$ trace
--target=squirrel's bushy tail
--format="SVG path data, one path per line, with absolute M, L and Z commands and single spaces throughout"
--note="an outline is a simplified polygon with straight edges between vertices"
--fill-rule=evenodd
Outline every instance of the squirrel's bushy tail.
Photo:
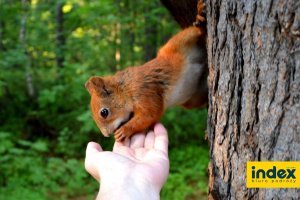
M 196 21 L 197 11 L 197 4 L 198 0 L 160 0 L 162 4 L 166 7 L 177 22 L 181 27 L 183 29 L 192 26 L 195 21 Z M 204 21 L 202 29 L 203 28 L 206 29 L 206 25 Z

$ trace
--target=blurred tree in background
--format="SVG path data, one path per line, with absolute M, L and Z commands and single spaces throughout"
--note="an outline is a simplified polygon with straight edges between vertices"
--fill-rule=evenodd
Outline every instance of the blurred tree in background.
M 84 169 L 85 148 L 89 141 L 99 142 L 105 150 L 111 150 L 114 139 L 103 137 L 92 118 L 89 106 L 90 96 L 83 85 L 92 74 L 102 76 L 113 73 L 128 66 L 140 65 L 156 56 L 157 50 L 173 35 L 180 31 L 179 27 L 159 1 L 140 1 L 118 0 L 114 1 L 98 0 L 0 0 L 0 199 L 93 199 L 98 191 L 99 185 Z M 207 183 L 206 167 L 208 162 L 208 148 L 204 138 L 204 131 L 206 127 L 206 110 L 195 110 L 189 111 L 178 108 L 169 109 L 161 121 L 169 131 L 170 145 L 170 159 L 171 165 L 169 178 L 161 193 L 161 199 L 198 199 L 206 195 Z

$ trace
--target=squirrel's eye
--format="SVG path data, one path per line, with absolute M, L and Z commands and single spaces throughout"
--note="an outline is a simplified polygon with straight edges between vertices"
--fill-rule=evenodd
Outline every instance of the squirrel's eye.
M 101 112 L 101 116 L 104 118 L 108 118 L 107 117 L 109 113 L 107 109 L 103 109 Z

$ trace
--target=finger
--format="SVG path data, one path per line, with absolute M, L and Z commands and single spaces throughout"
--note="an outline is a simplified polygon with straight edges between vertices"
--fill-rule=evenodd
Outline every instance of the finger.
M 146 134 L 144 130 L 143 132 L 134 134 L 131 138 L 130 143 L 130 147 L 133 148 L 140 148 L 144 147 L 144 145 Z
M 98 153 L 103 151 L 101 146 L 97 143 L 93 142 L 89 142 L 87 146 L 86 152 L 86 156 L 88 156 L 93 154 Z
M 86 152 L 85 167 L 85 168 L 100 184 L 100 176 L 95 165 L 94 160 L 95 156 L 92 156 L 96 154 L 96 153 L 103 152 L 102 147 L 97 143 L 93 142 L 89 142 L 87 146 Z
M 125 146 L 125 145 L 124 141 L 119 142 L 115 141 L 113 148 L 113 151 L 118 148 Z
M 153 130 L 150 130 L 146 136 L 144 146 L 146 148 L 152 149 L 153 147 L 154 149 L 155 135 Z
M 130 146 L 131 138 L 128 138 L 127 141 L 123 142 L 125 143 L 125 146 L 129 147 Z
M 85 168 L 88 173 L 90 173 L 100 184 L 101 179 L 100 178 L 99 170 L 95 164 L 95 163 L 94 159 L 97 158 L 92 156 L 92 157 L 87 156 L 85 160 Z
M 168 136 L 167 132 L 165 128 L 161 123 L 157 123 L 154 127 L 155 140 L 154 147 L 154 148 L 162 151 L 168 155 Z

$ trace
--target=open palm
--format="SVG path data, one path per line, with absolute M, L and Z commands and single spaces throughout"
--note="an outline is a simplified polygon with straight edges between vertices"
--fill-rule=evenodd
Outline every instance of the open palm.
M 91 141 L 87 148 L 85 165 L 88 172 L 97 180 L 102 184 L 108 182 L 116 184 L 116 183 L 121 182 L 129 178 L 133 180 L 137 184 L 144 184 L 154 186 L 159 191 L 167 180 L 169 170 L 168 147 L 168 140 L 167 133 L 162 124 L 156 124 L 153 130 L 150 130 L 148 134 L 140 133 L 133 135 L 129 141 L 125 144 L 122 142 L 115 142 L 114 147 L 112 152 L 108 151 L 103 151 L 100 145 Z

